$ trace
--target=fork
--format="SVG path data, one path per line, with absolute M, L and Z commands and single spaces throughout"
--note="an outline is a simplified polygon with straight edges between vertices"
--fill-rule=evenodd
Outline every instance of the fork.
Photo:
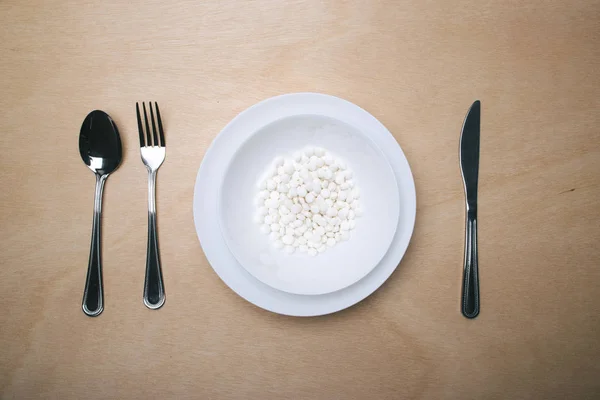
M 166 299 L 161 267 L 157 233 L 156 214 L 156 179 L 157 171 L 164 161 L 166 152 L 164 133 L 158 105 L 155 101 L 156 116 L 158 127 L 158 136 L 152 104 L 149 102 L 150 117 L 152 126 L 152 132 L 150 128 L 145 103 L 142 102 L 145 126 L 143 125 L 138 102 L 136 105 L 136 110 L 142 160 L 148 171 L 148 238 L 146 268 L 143 298 L 144 304 L 151 309 L 158 309 L 164 305 Z

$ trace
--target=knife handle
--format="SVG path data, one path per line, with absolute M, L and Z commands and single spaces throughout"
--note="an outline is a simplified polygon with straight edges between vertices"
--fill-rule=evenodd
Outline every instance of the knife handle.
M 478 264 L 477 235 L 477 215 L 476 210 L 467 210 L 466 227 L 464 264 L 461 308 L 462 314 L 467 318 L 474 318 L 478 315 L 480 310 L 479 289 Z

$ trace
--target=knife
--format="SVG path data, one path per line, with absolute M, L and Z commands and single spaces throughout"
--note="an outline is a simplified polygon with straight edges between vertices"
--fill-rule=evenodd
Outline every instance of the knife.
M 464 121 L 461 134 L 459 155 L 466 200 L 466 212 L 465 245 L 461 309 L 463 315 L 468 318 L 474 318 L 478 315 L 480 310 L 477 241 L 477 196 L 480 140 L 480 112 L 481 108 L 480 101 L 476 100 L 469 109 Z

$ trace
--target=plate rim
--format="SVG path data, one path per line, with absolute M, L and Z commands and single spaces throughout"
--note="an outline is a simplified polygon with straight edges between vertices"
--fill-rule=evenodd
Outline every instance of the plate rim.
M 256 306 L 275 313 L 293 316 L 314 316 L 330 314 L 357 304 L 376 291 L 393 273 L 406 253 L 413 233 L 416 219 L 416 192 L 413 174 L 404 152 L 389 130 L 371 114 L 359 106 L 344 99 L 326 94 L 306 92 L 279 95 L 265 99 L 247 108 L 234 117 L 220 132 L 210 144 L 202 160 L 197 174 L 193 197 L 193 213 L 196 232 L 205 256 L 211 267 L 224 283 L 238 295 Z M 326 294 L 309 296 L 287 293 L 272 288 L 257 280 L 238 263 L 236 267 L 239 271 L 229 274 L 230 267 L 214 266 L 223 259 L 222 246 L 234 263 L 238 262 L 229 251 L 220 231 L 215 235 L 213 229 L 205 228 L 206 223 L 200 216 L 205 192 L 198 189 L 206 178 L 210 183 L 211 176 L 207 166 L 216 150 L 226 138 L 227 132 L 242 119 L 261 108 L 288 102 L 296 100 L 312 104 L 353 111 L 353 117 L 375 128 L 378 132 L 368 130 L 375 136 L 371 138 L 386 156 L 394 171 L 401 197 L 408 201 L 401 205 L 401 218 L 407 218 L 405 222 L 399 221 L 393 245 L 378 265 L 359 282 L 338 291 Z M 209 247 L 216 235 L 221 242 L 221 250 Z M 320 115 L 327 115 L 349 124 L 348 119 L 337 118 L 320 111 Z M 404 236 L 397 239 L 401 229 Z

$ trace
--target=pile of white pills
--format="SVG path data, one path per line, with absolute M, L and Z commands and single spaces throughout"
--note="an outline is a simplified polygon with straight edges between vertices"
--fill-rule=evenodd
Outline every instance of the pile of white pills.
M 361 216 L 362 212 L 359 201 L 360 191 L 352 179 L 353 175 L 343 161 L 321 148 L 307 148 L 295 154 L 293 158 L 277 157 L 263 180 L 258 183 L 257 210 L 255 221 L 260 224 L 260 231 L 268 235 L 276 248 L 283 249 L 290 254 L 298 250 L 314 256 L 339 242 L 350 239 L 350 231 L 355 228 L 355 218 Z

